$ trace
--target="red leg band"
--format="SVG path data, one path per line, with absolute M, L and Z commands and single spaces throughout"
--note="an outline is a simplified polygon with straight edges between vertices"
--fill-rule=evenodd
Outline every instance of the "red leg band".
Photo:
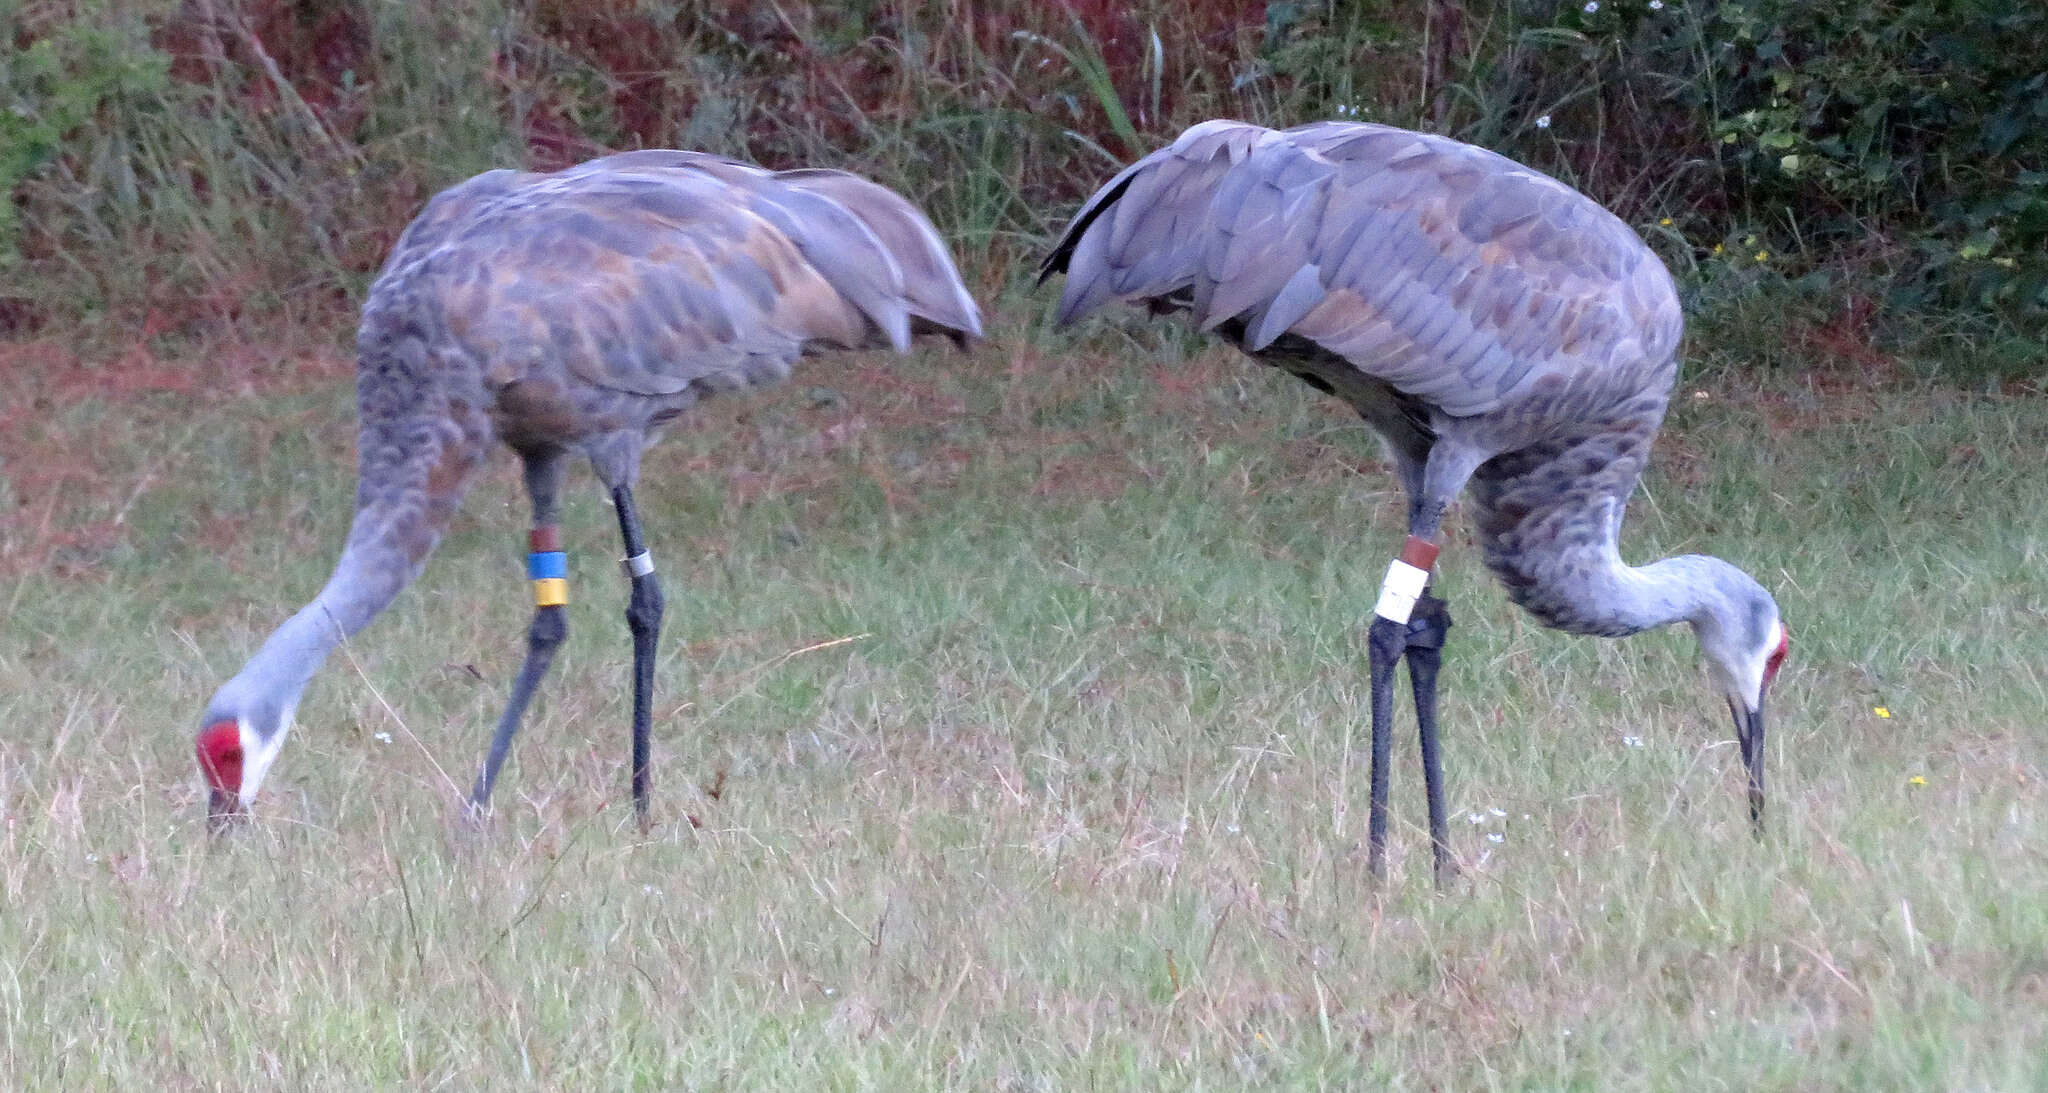
M 1440 552 L 1440 546 L 1426 539 L 1411 535 L 1406 540 L 1398 557 L 1400 561 L 1426 571 L 1431 569 Z

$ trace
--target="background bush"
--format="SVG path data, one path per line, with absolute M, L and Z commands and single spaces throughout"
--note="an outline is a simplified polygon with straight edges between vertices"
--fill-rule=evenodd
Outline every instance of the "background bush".
M 953 238 L 983 288 L 998 288 L 1027 268 L 1075 202 L 1117 166 L 1203 117 L 1234 116 L 1278 126 L 1337 115 L 1426 128 L 1490 146 L 1577 184 L 1645 231 L 1710 309 L 1776 287 L 1818 324 L 1865 326 L 1902 308 L 1998 332 L 2036 351 L 2048 287 L 2048 13 L 2036 6 L 1954 0 L 1884 3 L 1831 0 L 1520 2 L 991 0 L 756 4 L 739 0 L 457 0 L 427 5 L 404 0 L 0 0 L 0 188 L 0 331 L 112 323 L 172 334 L 259 319 L 309 319 L 348 310 L 397 232 L 432 191 L 492 165 L 554 166 L 641 145 L 702 147 L 774 165 L 844 165 L 912 194 Z

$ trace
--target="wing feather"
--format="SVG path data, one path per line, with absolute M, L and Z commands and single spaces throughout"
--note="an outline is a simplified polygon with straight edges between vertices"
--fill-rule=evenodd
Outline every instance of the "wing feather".
M 884 186 L 846 172 L 816 168 L 777 172 L 775 178 L 791 188 L 833 201 L 864 224 L 901 269 L 906 306 L 910 314 L 965 338 L 981 337 L 979 308 L 959 276 L 943 240 L 927 218 L 909 201 Z
M 487 362 L 494 383 L 548 374 L 626 393 L 669 397 L 696 386 L 715 389 L 778 380 L 810 346 L 908 345 L 912 318 L 960 336 L 979 335 L 979 315 L 935 230 L 908 202 L 879 186 L 840 172 L 772 172 L 721 157 L 685 151 L 649 150 L 596 159 L 550 175 L 490 172 L 438 195 L 402 237 L 386 267 L 419 266 L 437 288 L 440 314 L 460 343 Z
M 1590 200 L 1549 178 L 1484 150 L 1439 137 L 1372 125 L 1329 122 L 1278 132 L 1236 122 L 1210 122 L 1123 171 L 1084 205 L 1048 258 L 1044 270 L 1069 275 L 1056 320 L 1066 324 L 1114 299 L 1163 307 L 1189 306 L 1198 327 L 1231 329 L 1249 352 L 1267 350 L 1285 334 L 1307 339 L 1366 373 L 1458 416 L 1494 410 L 1544 375 L 1597 369 L 1627 355 L 1659 367 L 1675 349 L 1680 319 L 1668 274 L 1632 231 Z

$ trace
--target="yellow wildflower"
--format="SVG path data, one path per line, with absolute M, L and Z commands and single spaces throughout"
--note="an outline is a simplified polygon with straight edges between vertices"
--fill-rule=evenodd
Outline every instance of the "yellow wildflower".
M 1916 775 L 1909 779 L 1909 784 L 1916 786 L 1924 786 L 1928 784 L 1927 780 L 1924 776 Z
M 1659 225 L 1663 227 L 1670 227 L 1674 224 L 1672 218 L 1666 217 L 1659 220 Z
M 1873 708 L 1873 713 L 1878 717 L 1882 719 L 1890 719 L 1892 714 L 1888 707 L 1880 705 Z
M 1755 261 L 1761 263 L 1767 261 L 1770 256 L 1768 250 L 1759 250 L 1754 257 Z

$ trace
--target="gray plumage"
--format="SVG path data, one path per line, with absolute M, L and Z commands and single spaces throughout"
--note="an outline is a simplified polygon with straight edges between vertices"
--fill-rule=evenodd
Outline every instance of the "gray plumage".
M 370 290 L 358 334 L 359 479 L 355 518 L 336 570 L 317 598 L 280 628 L 210 703 L 202 723 L 200 763 L 215 791 L 216 812 L 247 806 L 286 733 L 300 692 L 338 640 L 364 626 L 418 573 L 482 462 L 499 441 L 523 457 L 537 525 L 552 525 L 566 455 L 585 454 L 604 483 L 629 502 L 642 450 L 659 427 L 707 395 L 780 382 L 800 356 L 822 348 L 908 347 L 913 333 L 939 331 L 963 343 L 980 335 L 979 314 L 938 234 L 918 209 L 888 189 L 840 171 L 773 171 L 697 152 L 640 151 L 607 157 L 550 174 L 491 171 L 438 194 L 403 233 Z M 636 658 L 660 616 L 660 592 L 635 581 L 635 620 Z M 523 679 L 507 717 L 513 728 L 530 687 Z M 637 535 L 627 503 L 620 513 L 631 550 Z
M 1329 122 L 1278 132 L 1238 122 L 1212 120 L 1120 172 L 1083 206 L 1044 263 L 1041 275 L 1067 274 L 1056 321 L 1068 324 L 1115 300 L 1188 314 L 1195 325 L 1351 404 L 1385 441 L 1410 502 L 1409 532 L 1433 540 L 1450 501 L 1469 486 L 1470 512 L 1489 566 L 1513 599 L 1547 627 L 1615 637 L 1676 621 L 1690 621 L 1726 694 L 1754 713 L 1784 644 L 1776 603 L 1748 574 L 1718 559 L 1691 555 L 1637 568 L 1622 563 L 1617 545 L 1625 504 L 1641 476 L 1675 381 L 1682 317 L 1669 273 L 1632 230 L 1594 202 L 1557 181 L 1476 146 L 1385 126 Z M 1761 764 L 1752 767 L 1752 805 L 1761 810 Z

